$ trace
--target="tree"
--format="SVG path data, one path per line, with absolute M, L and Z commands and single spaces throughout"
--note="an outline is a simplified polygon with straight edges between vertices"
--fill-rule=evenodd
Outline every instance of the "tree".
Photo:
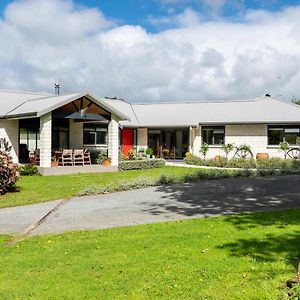
M 235 145 L 232 143 L 227 143 L 229 144 L 224 144 L 222 145 L 222 149 L 225 153 L 226 157 L 227 160 L 228 158 L 229 153 L 233 151 L 235 149 Z
M 204 161 L 205 159 L 209 149 L 209 145 L 208 144 L 204 142 L 205 143 L 202 143 L 201 147 L 199 152 L 203 155 Z

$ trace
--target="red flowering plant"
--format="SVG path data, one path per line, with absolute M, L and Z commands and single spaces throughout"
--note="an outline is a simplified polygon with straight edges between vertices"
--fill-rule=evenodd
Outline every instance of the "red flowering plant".
M 15 185 L 19 177 L 18 167 L 17 164 L 13 163 L 12 158 L 10 155 L 10 152 L 12 148 L 6 140 L 7 139 L 0 139 L 0 195 L 2 195 L 8 192 L 15 190 Z

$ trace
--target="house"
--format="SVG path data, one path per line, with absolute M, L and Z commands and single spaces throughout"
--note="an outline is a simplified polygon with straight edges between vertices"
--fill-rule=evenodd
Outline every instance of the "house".
M 123 120 L 119 122 L 122 127 L 121 140 L 122 148 L 125 155 L 131 147 L 137 149 L 151 147 L 154 151 L 154 155 L 170 158 L 183 158 L 186 152 L 191 152 L 195 155 L 200 155 L 199 150 L 203 141 L 210 145 L 208 157 L 212 158 L 218 155 L 225 156 L 221 148 L 224 143 L 234 143 L 236 147 L 245 144 L 250 146 L 254 156 L 258 153 L 268 153 L 270 157 L 283 157 L 283 153 L 279 151 L 279 142 L 286 141 L 292 146 L 298 147 L 300 143 L 300 106 L 273 98 L 268 94 L 261 98 L 250 100 L 228 101 L 192 102 L 179 103 L 175 102 L 162 103 L 132 104 L 122 100 L 105 99 L 106 103 L 130 117 L 130 120 Z
M 152 148 L 155 156 L 161 156 L 172 159 L 182 159 L 188 151 L 198 156 L 202 142 L 206 142 L 211 146 L 207 157 L 213 157 L 224 154 L 220 146 L 225 143 L 233 143 L 237 146 L 244 144 L 249 145 L 254 155 L 258 153 L 268 153 L 270 157 L 283 156 L 279 151 L 279 143 L 283 140 L 296 147 L 300 145 L 300 107 L 291 103 L 278 100 L 268 95 L 261 98 L 252 100 L 203 102 L 186 102 L 134 104 L 119 99 L 97 98 L 88 93 L 77 93 L 66 95 L 8 91 L 2 90 L 0 94 L 0 138 L 6 138 L 11 144 L 13 148 L 11 154 L 15 163 L 24 163 L 28 162 L 29 153 L 38 149 L 40 154 L 40 169 L 42 173 L 51 167 L 51 160 L 52 152 L 56 149 L 75 149 L 106 150 L 111 158 L 113 167 L 118 165 L 120 146 L 124 155 L 131 149 Z
M 8 140 L 12 146 L 11 155 L 15 163 L 28 163 L 29 153 L 39 148 L 40 164 L 41 173 L 51 167 L 52 150 L 64 148 L 71 149 L 83 149 L 83 147 L 91 149 L 106 149 L 112 161 L 112 166 L 118 166 L 119 152 L 119 121 L 130 121 L 126 115 L 102 99 L 98 99 L 88 93 L 77 93 L 66 95 L 31 93 L 29 92 L 20 92 L 0 90 L 0 138 Z

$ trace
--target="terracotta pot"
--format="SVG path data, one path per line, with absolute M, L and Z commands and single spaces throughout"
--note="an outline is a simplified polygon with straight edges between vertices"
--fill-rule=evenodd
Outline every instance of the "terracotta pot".
M 269 154 L 267 153 L 257 153 L 256 156 L 257 161 L 258 160 L 269 159 Z
M 221 156 L 220 155 L 216 155 L 214 158 L 215 161 L 217 161 L 221 159 Z
M 58 167 L 58 161 L 51 161 L 51 167 Z
M 104 160 L 103 162 L 103 166 L 111 166 L 111 161 L 107 160 Z

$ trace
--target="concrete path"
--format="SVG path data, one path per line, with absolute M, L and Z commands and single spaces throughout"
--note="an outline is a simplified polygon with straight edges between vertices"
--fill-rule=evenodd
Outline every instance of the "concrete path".
M 114 193 L 106 195 L 74 198 L 61 205 L 29 234 L 58 233 L 71 230 L 89 230 L 157 222 L 171 220 L 212 216 L 244 212 L 263 211 L 300 207 L 300 176 L 283 176 L 281 177 L 249 178 L 230 179 L 207 181 L 196 183 L 154 187 L 126 192 Z M 0 209 L 0 233 L 22 233 L 30 224 L 34 223 L 46 213 L 61 202 L 56 201 L 37 205 Z

